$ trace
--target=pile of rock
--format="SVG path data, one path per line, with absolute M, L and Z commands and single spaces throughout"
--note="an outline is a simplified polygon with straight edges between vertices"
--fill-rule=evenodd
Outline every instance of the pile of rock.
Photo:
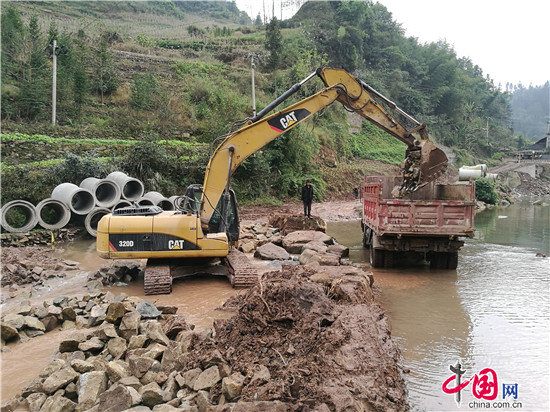
M 2 248 L 2 275 L 1 279 L 3 287 L 7 286 L 16 285 L 35 284 L 33 285 L 43 284 L 44 280 L 53 277 L 63 277 L 65 272 L 79 270 L 78 262 L 56 257 L 59 251 L 36 246 L 30 246 L 25 248 L 5 247 Z
M 298 262 L 302 265 L 338 266 L 344 262 L 341 260 L 349 255 L 349 249 L 336 243 L 334 239 L 322 232 L 316 231 L 294 231 L 285 236 L 280 239 L 279 245 L 270 242 L 258 247 L 253 256 L 265 260 L 270 260 L 291 261 Z
M 256 224 L 242 225 L 239 238 L 239 249 L 245 253 L 251 253 L 258 247 L 271 242 L 271 243 L 280 244 L 282 240 L 279 229 L 268 225 L 269 224 L 262 224 L 258 223 Z
M 87 279 L 87 286 L 90 290 L 98 287 L 111 285 L 120 286 L 127 286 L 128 283 L 136 279 L 144 274 L 144 268 L 139 261 L 131 260 L 115 260 L 101 266 L 99 270 L 89 273 Z
M 37 245 L 49 245 L 53 243 L 61 243 L 73 240 L 77 233 L 81 231 L 81 228 L 62 228 L 64 229 L 52 230 L 40 230 L 24 233 L 2 233 L 0 236 L 2 247 L 12 246 L 17 247 Z
M 111 301 L 96 304 L 92 324 L 98 327 L 74 334 L 61 342 L 55 358 L 22 392 L 20 397 L 4 404 L 2 410 L 8 411 L 23 408 L 32 411 L 130 411 L 134 412 L 263 410 L 268 411 L 319 410 L 407 410 L 406 389 L 397 364 L 398 352 L 389 335 L 388 325 L 379 307 L 373 303 L 369 276 L 357 268 L 349 266 L 325 267 L 318 271 L 298 266 L 286 266 L 282 270 L 266 274 L 260 283 L 239 297 L 242 302 L 241 309 L 230 319 L 216 322 L 213 330 L 196 331 L 177 315 L 174 307 L 159 307 L 138 298 L 121 296 Z M 72 300 L 61 298 L 56 300 L 60 307 Z

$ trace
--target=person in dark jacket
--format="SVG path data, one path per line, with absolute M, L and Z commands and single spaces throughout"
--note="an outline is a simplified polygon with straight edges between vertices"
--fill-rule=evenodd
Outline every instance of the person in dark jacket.
M 304 207 L 304 216 L 311 218 L 311 207 L 314 195 L 313 188 L 311 185 L 311 182 L 308 178 L 306 181 L 306 185 L 302 187 L 301 199 L 303 203 Z

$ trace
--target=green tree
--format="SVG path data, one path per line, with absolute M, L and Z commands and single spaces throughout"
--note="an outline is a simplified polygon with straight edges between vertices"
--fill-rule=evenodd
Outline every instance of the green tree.
M 104 96 L 108 95 L 116 90 L 119 82 L 118 78 L 106 40 L 102 36 L 96 49 L 94 55 L 93 63 L 94 65 L 94 72 L 92 86 L 93 90 L 101 96 L 101 103 L 104 104 Z
M 134 76 L 130 99 L 130 105 L 133 109 L 140 110 L 148 109 L 152 108 L 155 100 L 155 94 L 158 88 L 158 82 L 156 74 L 151 71 L 149 71 L 142 75 L 138 75 Z
M 26 65 L 21 85 L 20 101 L 21 105 L 21 113 L 23 117 L 29 120 L 43 120 L 46 116 L 48 101 L 51 96 L 49 92 L 49 87 L 51 83 L 48 74 L 48 63 L 44 53 L 45 42 L 39 26 L 37 15 L 32 15 L 29 21 L 27 46 L 29 58 Z
M 475 193 L 477 200 L 482 201 L 489 204 L 495 204 L 499 200 L 492 181 L 485 178 L 480 178 L 475 181 Z
M 269 53 L 267 65 L 271 70 L 278 68 L 281 60 L 283 48 L 283 38 L 281 33 L 279 21 L 276 17 L 273 17 L 271 21 L 266 25 L 266 34 L 264 46 Z

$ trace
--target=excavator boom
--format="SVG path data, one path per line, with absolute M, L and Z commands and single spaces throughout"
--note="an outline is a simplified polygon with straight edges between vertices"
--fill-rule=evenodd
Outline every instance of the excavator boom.
M 207 226 L 224 191 L 228 193 L 231 175 L 244 160 L 283 133 L 289 130 L 337 100 L 349 110 L 357 113 L 408 146 L 405 161 L 402 168 L 404 183 L 401 189 L 401 194 L 415 190 L 420 186 L 438 177 L 447 167 L 447 156 L 429 140 L 425 124 L 421 124 L 367 84 L 355 78 L 344 70 L 329 68 L 320 68 L 301 82 L 294 85 L 286 92 L 274 101 L 237 131 L 228 135 L 215 150 L 207 166 L 204 180 L 200 216 L 203 227 Z M 267 117 L 264 116 L 297 91 L 316 74 L 321 78 L 326 87 L 318 92 L 286 108 Z M 412 128 L 408 129 L 400 122 L 383 106 L 381 102 L 413 124 Z M 414 138 L 413 133 L 418 133 L 420 138 Z

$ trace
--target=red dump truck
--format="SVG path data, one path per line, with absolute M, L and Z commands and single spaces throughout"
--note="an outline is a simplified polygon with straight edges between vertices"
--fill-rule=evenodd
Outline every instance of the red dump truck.
M 456 269 L 458 260 L 458 252 L 464 243 L 461 238 L 474 236 L 475 186 L 473 182 L 462 182 L 454 184 L 439 184 L 431 183 L 402 198 L 397 198 L 392 194 L 401 184 L 403 178 L 388 176 L 365 176 L 362 188 L 363 211 L 361 224 L 363 232 L 363 245 L 370 250 L 370 263 L 375 268 L 389 268 L 402 259 L 423 259 L 429 262 L 432 269 Z

